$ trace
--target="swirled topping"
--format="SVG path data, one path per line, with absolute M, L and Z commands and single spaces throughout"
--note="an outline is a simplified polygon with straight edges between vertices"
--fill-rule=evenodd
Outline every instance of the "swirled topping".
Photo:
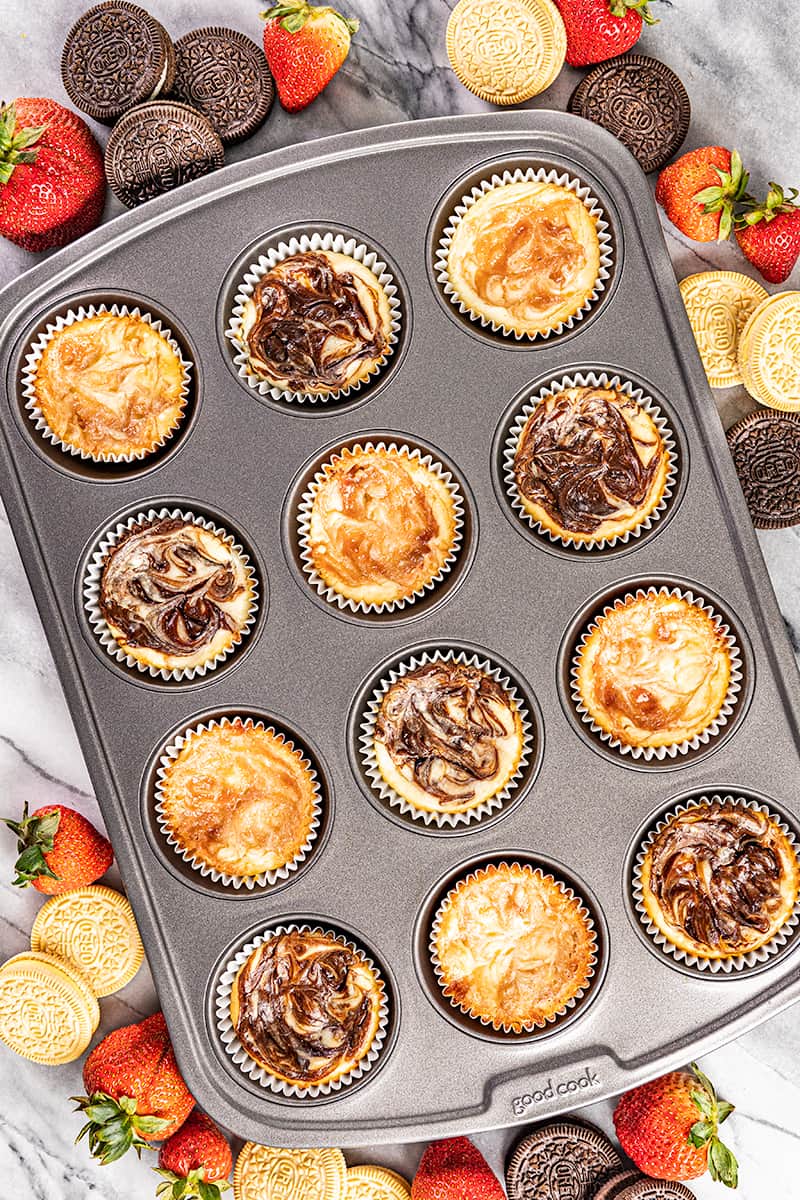
M 593 293 L 600 269 L 600 249 L 595 219 L 574 191 L 552 183 L 524 182 L 493 187 L 468 208 L 456 226 L 449 249 L 447 269 L 449 279 L 461 300 L 477 314 L 512 331 L 530 334 L 546 331 L 578 312 Z
M 567 1006 L 590 981 L 596 940 L 588 915 L 576 897 L 542 871 L 523 864 L 499 864 L 477 870 L 451 892 L 443 904 L 434 939 L 435 960 L 446 996 L 473 1015 L 500 1027 L 517 1031 L 541 1026 Z
M 678 814 L 661 830 L 647 851 L 643 880 L 645 903 L 649 914 L 670 940 L 698 957 L 717 958 L 746 953 L 766 943 L 787 920 L 796 902 L 800 875 L 796 853 L 783 831 L 766 813 L 738 804 L 714 802 L 701 804 Z
M 168 518 L 133 528 L 111 549 L 102 573 L 99 601 L 101 612 L 115 638 L 127 652 L 155 666 L 190 666 L 213 658 L 240 637 L 250 612 L 253 591 L 244 561 L 237 551 L 213 532 L 178 518 Z
M 185 856 L 220 872 L 235 877 L 253 876 L 280 868 L 294 860 L 311 835 L 315 796 L 314 779 L 300 751 L 274 732 L 237 718 L 232 722 L 216 725 L 191 735 L 165 771 L 160 786 L 160 807 L 164 822 Z
M 280 261 L 262 277 L 244 309 L 240 334 L 247 352 L 251 369 L 274 386 L 300 392 L 320 393 L 337 391 L 369 376 L 385 356 L 392 324 L 387 295 L 374 273 L 354 258 L 331 251 L 300 253 Z
M 235 979 L 231 999 L 231 1019 L 238 1038 L 248 1054 L 277 1077 L 303 1087 L 331 1082 L 350 1071 L 369 1052 L 378 1028 L 383 991 L 379 981 L 364 959 L 342 942 L 320 934 L 302 931 L 277 935 L 262 943 L 250 956 Z
M 478 805 L 502 788 L 517 768 L 522 748 L 521 722 L 517 708 L 503 687 L 489 675 L 475 667 L 455 662 L 434 662 L 418 668 L 398 679 L 384 695 L 375 730 L 375 754 L 382 775 L 399 793 L 417 807 L 432 811 L 461 811 Z
M 183 390 L 184 376 L 181 361 L 164 336 L 143 318 L 107 312 L 79 320 L 55 332 L 45 346 L 36 369 L 34 387 L 37 403 L 49 427 L 64 443 L 92 456 L 116 457 L 153 451 L 178 424 L 184 407 Z
M 418 459 L 395 449 L 356 449 L 343 451 L 324 467 L 322 477 L 315 487 L 307 541 L 314 568 L 329 587 L 355 601 L 377 604 L 408 598 L 431 581 L 442 570 L 451 553 L 455 530 L 455 511 L 453 497 L 439 475 Z
M 528 511 L 553 531 L 577 536 L 574 540 L 604 539 L 638 525 L 660 501 L 666 476 L 668 455 L 661 436 L 652 419 L 629 395 L 613 389 L 578 387 L 546 397 L 534 410 L 522 431 L 514 461 L 514 474 L 519 495 Z
M 596 725 L 629 746 L 663 746 L 681 743 L 701 733 L 716 719 L 726 698 L 731 674 L 730 648 L 720 627 L 704 609 L 676 595 L 651 590 L 617 605 L 600 616 L 580 653 L 577 680 L 581 699 Z

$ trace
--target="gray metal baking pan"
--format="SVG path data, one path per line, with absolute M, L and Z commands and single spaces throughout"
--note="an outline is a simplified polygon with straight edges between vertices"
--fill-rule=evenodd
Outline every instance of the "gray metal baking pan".
M 1 296 L 0 371 L 7 390 L 2 410 L 3 496 L 145 943 L 182 1070 L 202 1106 L 243 1137 L 283 1145 L 350 1145 L 436 1137 L 531 1121 L 605 1097 L 730 1039 L 800 998 L 796 936 L 761 969 L 719 977 L 676 967 L 638 927 L 628 888 L 631 858 L 643 829 L 678 797 L 719 790 L 760 797 L 797 828 L 799 678 L 667 256 L 649 187 L 629 153 L 605 131 L 569 115 L 539 111 L 430 120 L 302 144 L 233 166 L 115 220 L 12 283 Z M 513 671 L 537 728 L 536 760 L 503 816 L 442 836 L 406 822 L 373 795 L 353 752 L 359 702 L 375 673 L 410 647 L 473 647 Z M 615 553 L 564 553 L 537 540 L 510 512 L 498 480 L 499 445 L 513 404 L 537 382 L 594 367 L 641 384 L 668 416 L 680 446 L 681 471 L 668 517 Z M 326 446 L 386 434 L 432 447 L 454 465 L 465 487 L 469 512 L 462 558 L 446 590 L 388 620 L 348 619 L 312 593 L 297 567 L 291 517 L 296 489 Z M 706 750 L 650 767 L 617 759 L 577 726 L 565 688 L 565 657 L 577 620 L 633 581 L 674 583 L 704 595 L 731 621 L 743 651 L 743 687 L 734 718 Z M 95 641 L 79 606 L 82 567 L 95 538 L 120 515 L 173 500 L 214 516 L 240 536 L 256 562 L 269 603 L 242 653 L 194 684 L 161 684 L 117 665 Z M 348 404 L 299 407 L 262 400 L 236 376 L 223 330 L 237 272 L 284 230 L 343 229 L 378 249 L 397 275 L 404 311 L 404 335 L 388 369 Z M 213 988 L 220 965 L 254 932 L 298 917 L 343 930 L 367 947 L 385 974 L 392 1004 L 389 1035 L 377 1065 L 358 1083 L 318 1102 L 277 1098 L 239 1072 L 222 1050 L 213 1019 Z M 434 278 L 433 247 L 448 211 L 473 181 L 516 165 L 552 165 L 588 183 L 612 226 L 616 263 L 600 303 L 570 331 L 541 343 L 519 344 L 485 332 L 453 310 Z M 327 804 L 323 833 L 306 866 L 280 887 L 233 894 L 205 882 L 169 854 L 152 819 L 153 758 L 173 730 L 221 712 L 264 713 L 304 741 L 320 769 Z M 593 986 L 573 1017 L 535 1038 L 497 1039 L 461 1017 L 440 997 L 424 951 L 430 914 L 443 885 L 476 862 L 514 856 L 549 865 L 579 890 L 594 913 L 602 952 Z M 137 302 L 168 321 L 196 365 L 191 411 L 180 436 L 144 468 L 105 472 L 86 467 L 44 443 L 23 411 L 18 373 L 27 345 L 48 318 L 86 300 Z

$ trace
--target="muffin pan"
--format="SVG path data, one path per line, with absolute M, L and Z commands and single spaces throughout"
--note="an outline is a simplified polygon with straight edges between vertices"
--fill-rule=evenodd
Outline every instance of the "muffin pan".
M 655 821 L 690 795 L 756 796 L 796 831 L 800 689 L 792 655 L 675 281 L 647 183 L 624 148 L 600 128 L 564 114 L 530 111 L 412 123 L 308 143 L 232 166 L 96 231 L 15 282 L 0 296 L 0 369 L 8 397 L 1 407 L 3 496 L 143 937 L 182 1070 L 202 1106 L 243 1137 L 275 1145 L 347 1145 L 438 1137 L 548 1117 L 621 1090 L 723 1042 L 800 998 L 796 933 L 769 959 L 735 972 L 689 970 L 655 946 L 638 919 L 631 890 L 632 858 Z M 569 552 L 523 527 L 504 492 L 502 447 L 522 399 L 559 377 L 591 374 L 617 376 L 655 399 L 679 445 L 679 469 L 668 508 L 649 530 L 612 551 Z M 431 650 L 467 652 L 499 666 L 522 696 L 533 733 L 533 747 L 519 784 L 497 812 L 450 829 L 406 818 L 372 790 L 357 744 L 364 705 L 388 669 Z M 234 534 L 256 567 L 260 598 L 258 620 L 238 650 L 202 679 L 164 681 L 116 662 L 97 641 L 83 609 L 82 585 L 88 557 L 105 531 L 135 512 L 170 507 L 201 514 Z M 598 608 L 633 589 L 667 584 L 703 597 L 729 624 L 741 653 L 741 687 L 732 715 L 721 732 L 695 752 L 646 763 L 606 750 L 576 714 L 568 685 L 571 647 Z M 237 375 L 226 330 L 241 274 L 272 244 L 332 229 L 375 249 L 395 280 L 402 314 L 398 343 L 383 368 L 360 391 L 331 404 L 288 404 L 260 394 Z M 214 1002 L 220 977 L 236 951 L 265 930 L 296 923 L 337 930 L 366 949 L 387 982 L 388 1032 L 374 1067 L 328 1096 L 277 1095 L 239 1069 L 220 1041 Z M 602 295 L 581 320 L 553 337 L 523 343 L 482 328 L 450 303 L 436 278 L 436 247 L 456 202 L 485 178 L 517 169 L 550 169 L 583 182 L 605 212 L 614 256 Z M 425 598 L 395 613 L 359 617 L 323 600 L 304 577 L 296 537 L 297 506 L 319 463 L 337 446 L 380 439 L 417 445 L 454 473 L 464 500 L 463 538 L 455 566 Z M 598 966 L 587 992 L 562 1021 L 524 1038 L 489 1035 L 441 996 L 427 953 L 431 919 L 443 889 L 481 863 L 516 859 L 540 865 L 581 895 L 598 929 Z M 159 755 L 176 734 L 203 721 L 239 713 L 288 731 L 314 762 L 323 795 L 320 831 L 304 863 L 276 884 L 234 889 L 205 878 L 177 855 L 158 828 L 154 785 Z M 121 470 L 84 463 L 39 438 L 25 412 L 21 378 L 29 345 L 54 315 L 83 304 L 117 303 L 147 310 L 169 326 L 193 368 L 189 405 L 180 431 L 155 457 Z

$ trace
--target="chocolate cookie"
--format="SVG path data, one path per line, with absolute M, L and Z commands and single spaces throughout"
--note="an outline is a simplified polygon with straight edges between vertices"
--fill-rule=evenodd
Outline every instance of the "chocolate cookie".
M 625 1188 L 617 1195 L 616 1200 L 694 1200 L 694 1194 L 685 1184 L 676 1181 L 660 1180 L 643 1177 L 636 1182 Z
M 171 89 L 175 72 L 175 53 L 169 34 L 147 11 L 125 0 L 108 0 L 87 11 L 70 29 L 62 53 L 61 70 L 64 87 L 75 105 L 94 119 L 110 124 L 133 106 L 155 98 Z
M 219 27 L 207 27 L 192 31 L 175 42 L 177 65 L 173 93 L 178 98 L 198 109 L 207 117 L 223 142 L 233 142 L 248 138 L 263 122 L 269 113 L 274 97 L 274 84 L 262 49 L 253 41 L 237 31 Z
M 133 207 L 160 194 L 221 167 L 225 163 L 222 142 L 206 117 L 190 106 L 173 101 L 158 101 L 137 106 L 122 118 L 111 133 L 105 152 L 105 172 L 109 185 L 117 197 L 128 207 Z
M 507 1165 L 506 1182 L 510 1200 L 591 1200 L 597 1189 L 612 1172 L 618 1172 L 623 1166 L 620 1156 L 606 1136 L 591 1124 L 574 1121 L 554 1122 L 536 1128 L 518 1143 Z
M 659 169 L 680 149 L 687 135 L 691 113 L 689 97 L 683 84 L 676 74 L 660 61 L 643 55 L 632 54 L 621 56 L 603 63 L 590 72 L 577 87 L 569 102 L 569 111 L 604 127 L 621 141 L 637 159 L 645 173 Z
M 727 438 L 739 479 L 756 528 L 767 529 L 785 528 L 800 523 L 800 414 L 760 410 L 746 416 L 728 431 Z
M 593 1194 L 590 1200 L 619 1200 L 620 1194 L 633 1183 L 644 1178 L 636 1168 L 624 1168 L 607 1178 L 603 1184 Z

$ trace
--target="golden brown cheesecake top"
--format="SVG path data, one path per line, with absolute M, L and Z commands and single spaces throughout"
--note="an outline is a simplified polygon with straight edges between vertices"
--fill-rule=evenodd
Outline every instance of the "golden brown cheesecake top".
M 350 1071 L 369 1050 L 378 1029 L 383 987 L 362 956 L 336 939 L 319 933 L 302 931 L 274 935 L 254 950 L 236 977 L 232 999 L 232 1021 L 238 1037 L 248 1054 L 279 1078 L 304 1086 L 328 1082 Z
M 740 804 L 714 802 L 692 807 L 672 818 L 648 847 L 646 877 L 647 907 L 667 936 L 684 948 L 703 956 L 724 956 L 744 953 L 767 940 L 783 924 L 792 910 L 798 894 L 799 871 L 797 857 L 781 828 L 765 813 Z

